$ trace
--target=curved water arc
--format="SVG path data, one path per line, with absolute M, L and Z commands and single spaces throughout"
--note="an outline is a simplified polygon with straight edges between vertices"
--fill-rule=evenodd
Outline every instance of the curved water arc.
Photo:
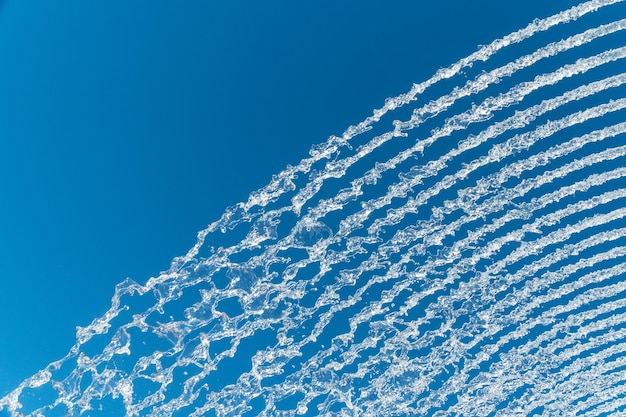
M 335 200 L 318 196 L 335 179 L 351 179 L 338 162 L 318 163 L 332 156 L 356 134 L 365 135 L 378 116 L 414 102 L 416 92 L 507 45 L 618 1 L 592 1 L 532 24 L 528 28 L 493 43 L 396 100 L 390 100 L 369 119 L 312 151 L 311 157 L 278 175 L 274 181 L 199 235 L 199 245 L 173 263 L 171 270 L 141 286 L 130 281 L 120 284 L 108 313 L 77 333 L 77 343 L 67 356 L 29 379 L 0 403 L 11 412 L 36 409 L 24 393 L 31 388 L 55 397 L 39 412 L 67 409 L 70 414 L 94 409 L 100 401 L 120 401 L 128 415 L 187 413 L 229 415 L 247 412 L 262 414 L 312 414 L 445 413 L 436 407 L 477 415 L 505 412 L 509 399 L 482 390 L 483 407 L 467 408 L 471 398 L 442 387 L 430 391 L 425 381 L 455 380 L 454 360 L 466 347 L 445 336 L 461 329 L 465 316 L 455 315 L 454 302 L 469 298 L 476 314 L 501 316 L 504 305 L 491 303 L 527 275 L 534 277 L 559 266 L 556 258 L 542 255 L 551 249 L 564 259 L 601 259 L 601 254 L 584 258 L 586 251 L 613 245 L 605 256 L 617 256 L 625 215 L 614 203 L 624 197 L 618 183 L 624 174 L 624 98 L 610 99 L 588 108 L 583 106 L 555 121 L 524 123 L 566 103 L 586 106 L 584 98 L 622 89 L 621 73 L 574 88 L 563 95 L 525 108 L 505 121 L 492 121 L 492 113 L 509 106 L 520 106 L 533 88 L 574 74 L 622 58 L 623 46 L 605 50 L 544 76 L 538 74 L 534 85 L 518 80 L 516 89 L 493 95 L 478 106 L 444 119 L 436 102 L 431 105 L 433 123 L 441 123 L 433 132 L 419 132 L 421 119 L 411 127 L 411 133 L 427 138 L 466 130 L 473 123 L 482 124 L 485 138 L 498 132 L 497 139 L 451 174 L 423 155 L 414 162 L 417 172 L 402 171 L 399 158 L 383 167 L 400 178 L 384 191 L 365 176 L 355 179 L 352 187 L 340 188 Z M 205 239 L 249 226 L 242 240 L 203 256 Z M 524 392 L 536 407 L 552 407 L 555 399 L 544 393 L 546 380 L 539 380 Z M 573 393 L 563 408 L 592 414 L 601 401 L 589 400 L 583 407 Z M 386 144 L 375 136 L 368 147 L 356 148 L 357 162 Z M 289 181 L 295 172 L 312 173 L 302 188 Z M 245 362 L 232 381 L 223 383 L 234 360 Z M 573 206 L 559 207 L 564 198 L 583 192 L 588 193 Z M 595 381 L 592 372 L 563 368 L 583 381 Z M 564 178 L 570 182 L 550 193 L 540 190 Z M 503 289 L 477 298 L 482 288 L 497 283 Z M 419 356 L 410 358 L 388 352 L 396 346 Z M 534 144 L 548 138 L 559 143 L 538 151 Z M 584 33 L 598 33 L 624 24 L 617 21 Z M 467 89 L 468 94 L 496 76 L 485 76 Z M 279 196 L 293 192 L 295 200 L 280 207 Z M 325 217 L 344 216 L 336 231 Z M 141 353 L 141 340 L 155 344 L 153 351 Z M 530 306 L 529 295 L 506 300 Z M 519 326 L 521 332 L 538 317 L 525 317 Z M 573 324 L 580 320 L 575 310 L 565 310 Z M 571 217 L 588 212 L 589 216 L 561 225 Z M 420 186 L 420 181 L 435 181 L 431 190 Z M 482 350 L 481 338 L 475 336 L 473 348 Z M 354 200 L 362 207 L 342 212 Z M 390 137 L 402 137 L 395 123 Z M 138 310 L 139 300 L 148 301 L 149 307 Z M 433 373 L 429 378 L 418 378 L 427 368 Z M 620 299 L 620 294 L 607 285 L 604 289 Z M 455 142 L 449 151 L 461 155 Z M 420 346 L 431 350 L 429 354 L 419 353 Z M 150 381 L 153 391 L 140 385 Z M 250 352 L 252 340 L 260 344 Z

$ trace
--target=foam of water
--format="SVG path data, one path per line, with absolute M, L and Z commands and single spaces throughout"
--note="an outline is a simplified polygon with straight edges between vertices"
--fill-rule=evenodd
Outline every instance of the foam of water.
M 387 102 L 367 119 L 312 149 L 309 157 L 275 175 L 273 180 L 198 234 L 198 243 L 184 256 L 174 260 L 169 270 L 141 285 L 129 280 L 118 285 L 109 312 L 78 331 L 76 343 L 64 358 L 50 364 L 0 400 L 0 407 L 12 415 L 341 415 L 507 416 L 514 415 L 626 415 L 626 181 L 626 135 L 625 10 L 620 0 L 591 0 L 531 24 L 486 46 Z M 544 43 L 528 52 L 530 42 Z M 448 93 L 431 94 L 435 86 Z

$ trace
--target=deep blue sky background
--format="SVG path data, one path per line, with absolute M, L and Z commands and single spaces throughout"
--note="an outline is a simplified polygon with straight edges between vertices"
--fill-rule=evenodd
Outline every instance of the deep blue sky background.
M 216 1 L 200 0 L 178 1 L 148 0 L 67 1 L 4 0 L 0 4 L 0 396 L 51 361 L 62 357 L 73 344 L 76 324 L 83 326 L 107 310 L 115 285 L 128 276 L 141 282 L 167 268 L 171 259 L 186 252 L 194 244 L 197 232 L 219 216 L 225 207 L 247 198 L 249 192 L 266 184 L 274 173 L 306 156 L 310 146 L 365 118 L 387 98 L 408 90 L 413 82 L 421 81 L 485 43 L 572 4 L 568 1 L 473 0 L 305 1 Z

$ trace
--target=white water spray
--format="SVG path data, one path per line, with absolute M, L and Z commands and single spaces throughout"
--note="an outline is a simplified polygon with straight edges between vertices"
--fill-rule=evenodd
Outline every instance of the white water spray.
M 484 47 L 395 98 L 391 98 L 369 118 L 310 150 L 310 156 L 276 175 L 269 184 L 226 212 L 198 236 L 198 243 L 184 256 L 174 260 L 170 270 L 142 285 L 128 280 L 118 285 L 108 313 L 77 331 L 77 341 L 67 355 L 26 380 L 0 401 L 0 407 L 13 415 L 219 415 L 489 416 L 532 415 L 626 415 L 626 208 L 626 135 L 625 10 L 620 0 L 592 0 L 531 24 Z M 514 52 L 540 32 L 547 43 L 500 66 L 490 64 L 502 50 Z M 458 83 L 447 93 L 433 97 L 429 90 L 442 81 Z M 392 120 L 400 109 L 411 111 L 407 121 Z M 605 11 L 606 22 L 597 23 L 588 17 Z M 558 30 L 576 24 L 573 34 L 561 37 Z M 479 61 L 484 72 L 473 70 Z

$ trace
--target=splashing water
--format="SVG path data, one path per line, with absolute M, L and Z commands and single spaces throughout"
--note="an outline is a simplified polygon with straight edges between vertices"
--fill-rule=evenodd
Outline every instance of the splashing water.
M 625 47 L 626 12 L 620 0 L 592 0 L 531 24 L 492 43 L 411 88 L 409 92 L 389 100 L 369 118 L 310 150 L 309 157 L 275 175 L 271 182 L 234 207 L 198 235 L 198 242 L 187 255 L 173 260 L 170 270 L 142 285 L 129 280 L 118 285 L 108 313 L 77 331 L 77 341 L 67 355 L 26 380 L 0 401 L 0 407 L 12 415 L 156 415 L 160 416 L 243 415 L 467 415 L 626 415 L 626 98 Z

